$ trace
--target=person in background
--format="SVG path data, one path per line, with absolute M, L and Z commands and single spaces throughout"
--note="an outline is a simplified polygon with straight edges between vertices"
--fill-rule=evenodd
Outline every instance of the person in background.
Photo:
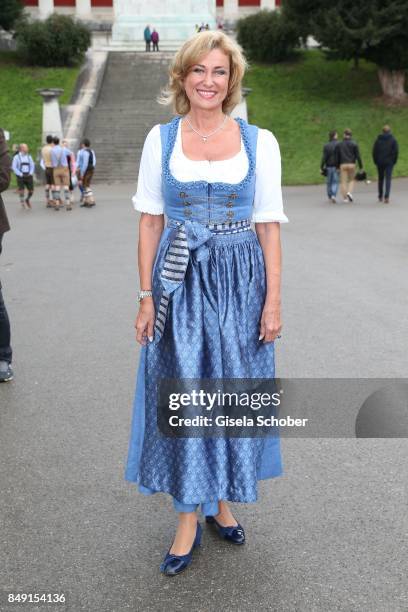
M 377 167 L 378 175 L 378 198 L 379 202 L 389 203 L 392 175 L 394 165 L 397 163 L 399 150 L 398 143 L 394 136 L 392 135 L 390 125 L 383 125 L 382 132 L 377 138 L 374 144 L 372 154 L 373 160 Z M 384 178 L 385 180 L 385 186 L 384 201 L 383 198 Z
M 13 379 L 13 371 L 11 367 L 12 357 L 12 350 L 10 340 L 10 323 L 2 293 L 2 286 L 0 281 L 0 382 L 6 382 Z M 10 167 L 11 163 L 3 130 L 0 128 L 0 194 L 7 189 L 10 182 Z M 2 242 L 4 233 L 10 230 L 10 226 L 8 220 L 6 210 L 1 195 L 0 196 L 0 254 L 2 250 Z
M 338 141 L 338 137 L 336 129 L 329 132 L 329 141 L 324 145 L 321 163 L 321 169 L 322 173 L 326 172 L 326 182 L 328 199 L 335 203 L 338 189 L 338 171 L 336 165 L 336 148 Z
M 69 186 L 70 181 L 69 177 L 68 158 L 69 154 L 71 153 L 69 149 L 60 145 L 60 141 L 58 137 L 54 137 L 53 140 L 54 145 L 51 154 L 53 168 L 54 186 L 53 198 L 55 202 L 54 210 L 58 211 L 61 206 L 61 187 L 64 189 L 65 201 L 68 210 L 70 210 L 69 205 L 70 201 Z
M 81 163 L 81 159 L 84 148 L 83 142 L 82 144 L 81 142 L 80 147 L 81 148 L 77 151 L 76 160 L 76 176 L 77 180 L 78 188 L 80 192 L 80 204 L 82 204 L 84 197 L 84 189 L 82 184 L 79 179 L 80 179 L 80 173 L 79 168 Z
M 17 178 L 18 192 L 21 204 L 23 208 L 31 209 L 32 208 L 30 200 L 34 191 L 34 185 L 33 178 L 35 167 L 34 161 L 29 153 L 29 150 L 27 144 L 23 143 L 19 145 L 19 152 L 13 156 L 12 169 Z M 25 189 L 27 189 L 27 196 L 25 196 Z
M 340 170 L 341 190 L 343 198 L 343 202 L 353 201 L 352 191 L 353 190 L 356 167 L 356 162 L 357 162 L 361 171 L 363 166 L 358 146 L 356 142 L 352 138 L 352 132 L 350 128 L 344 129 L 343 140 L 336 145 L 336 167 Z
M 95 153 L 91 147 L 89 139 L 85 138 L 81 144 L 82 149 L 81 154 L 78 158 L 77 163 L 77 173 L 79 186 L 83 188 L 83 202 L 80 207 L 90 207 L 95 206 L 95 202 L 92 190 L 91 189 L 91 183 L 96 163 L 96 158 Z
M 11 149 L 11 161 L 13 160 L 14 156 L 18 155 L 19 151 L 19 144 L 13 143 Z M 18 193 L 18 188 L 17 187 L 14 191 L 17 195 Z M 10 155 L 10 150 L 9 153 Z
M 145 51 L 147 52 L 151 50 L 151 34 L 150 27 L 151 26 L 147 25 L 144 30 L 144 37 L 146 48 L 145 46 Z
M 154 27 L 151 35 L 151 39 L 153 46 L 153 51 L 159 51 L 158 42 L 159 44 L 159 35 L 155 28 Z
M 68 151 L 67 158 L 68 163 L 69 179 L 69 202 L 66 207 L 66 210 L 71 211 L 74 201 L 74 188 L 73 177 L 75 183 L 76 177 L 76 167 L 75 156 L 73 152 L 69 149 L 68 145 L 68 141 L 64 139 L 62 142 L 62 147 Z
M 54 145 L 52 135 L 47 135 L 46 140 L 46 144 L 42 148 L 41 152 L 42 166 L 44 170 L 45 174 L 45 191 L 46 207 L 49 208 L 53 207 L 55 203 L 52 197 L 54 191 L 53 170 L 51 155 L 51 152 Z

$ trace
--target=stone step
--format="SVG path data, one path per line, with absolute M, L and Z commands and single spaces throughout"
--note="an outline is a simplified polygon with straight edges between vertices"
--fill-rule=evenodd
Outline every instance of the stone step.
M 146 135 L 155 124 L 168 122 L 172 115 L 171 109 L 156 102 L 157 97 L 167 82 L 169 62 L 172 54 L 158 54 L 139 52 L 115 52 L 109 53 L 104 79 L 96 105 L 90 112 L 84 136 L 89 138 L 95 151 L 97 160 L 94 178 L 95 182 L 102 181 L 110 182 L 121 181 L 128 181 L 136 183 L 139 163 L 143 145 Z

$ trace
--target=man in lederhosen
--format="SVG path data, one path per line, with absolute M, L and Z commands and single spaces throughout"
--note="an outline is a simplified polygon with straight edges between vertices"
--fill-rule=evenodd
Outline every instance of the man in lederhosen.
M 29 150 L 27 144 L 23 143 L 19 145 L 19 151 L 13 158 L 12 169 L 16 176 L 20 201 L 23 208 L 31 209 L 32 208 L 30 200 L 34 191 L 34 183 L 33 178 L 35 167 L 34 161 L 29 153 Z M 27 189 L 27 195 L 25 198 L 25 189 Z
M 91 148 L 89 139 L 84 139 L 81 144 L 81 155 L 78 155 L 77 160 L 78 164 L 77 169 L 79 185 L 83 187 L 83 202 L 80 207 L 90 207 L 95 206 L 95 201 L 91 187 L 91 182 L 96 164 L 96 159 L 95 152 Z
M 74 202 L 74 188 L 77 181 L 76 172 L 76 165 L 75 156 L 73 152 L 68 148 L 68 142 L 65 138 L 62 142 L 62 146 L 68 151 L 67 157 L 69 176 L 69 202 L 66 207 L 66 210 L 71 210 Z
M 62 205 L 61 192 L 61 188 L 63 188 L 65 196 L 65 202 L 67 206 L 67 210 L 71 210 L 69 187 L 70 184 L 70 180 L 68 164 L 68 158 L 70 153 L 69 149 L 60 145 L 60 141 L 58 137 L 53 137 L 54 146 L 51 152 L 51 156 L 53 168 L 54 194 L 55 205 L 54 209 L 58 211 Z
M 51 154 L 53 146 L 53 138 L 51 135 L 47 135 L 46 140 L 46 144 L 42 147 L 41 152 L 42 163 L 45 174 L 45 191 L 46 207 L 51 208 L 55 204 L 53 198 L 54 185 L 53 174 L 53 170 Z

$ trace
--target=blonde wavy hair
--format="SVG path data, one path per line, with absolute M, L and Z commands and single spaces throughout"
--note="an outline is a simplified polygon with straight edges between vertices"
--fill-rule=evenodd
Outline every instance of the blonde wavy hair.
M 222 108 L 227 115 L 241 100 L 241 83 L 248 65 L 241 48 L 232 38 L 220 31 L 204 31 L 196 34 L 186 41 L 174 56 L 169 69 L 169 80 L 167 85 L 162 91 L 157 100 L 160 104 L 171 105 L 175 114 L 184 115 L 190 111 L 190 101 L 186 94 L 182 81 L 194 65 L 198 63 L 201 58 L 214 49 L 218 49 L 230 57 L 230 74 L 227 95 L 223 101 Z

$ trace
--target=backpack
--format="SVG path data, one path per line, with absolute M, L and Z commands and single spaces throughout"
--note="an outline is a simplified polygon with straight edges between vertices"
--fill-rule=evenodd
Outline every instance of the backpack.
M 91 170 L 94 169 L 94 155 L 92 150 L 90 149 L 88 149 L 89 157 L 88 161 L 87 170 Z

